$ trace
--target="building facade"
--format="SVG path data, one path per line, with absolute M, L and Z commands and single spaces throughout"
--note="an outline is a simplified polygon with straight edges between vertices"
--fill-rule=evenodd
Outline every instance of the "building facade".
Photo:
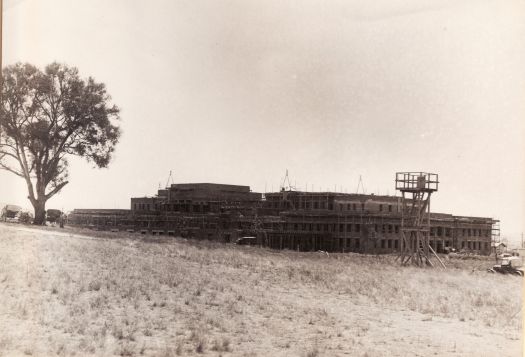
M 266 194 L 263 210 L 264 214 L 279 215 L 282 223 L 281 229 L 269 232 L 269 246 L 279 248 L 306 250 L 347 251 L 367 253 L 388 253 L 398 250 L 402 220 L 400 197 L 335 193 L 283 191 L 282 192 Z M 493 224 L 497 222 L 491 218 L 455 216 L 450 214 L 431 213 L 428 226 L 432 248 L 439 253 L 452 250 L 467 250 L 482 254 L 489 254 Z
M 174 184 L 167 188 L 159 190 L 156 196 L 131 198 L 131 210 L 74 210 L 68 221 L 73 224 L 94 226 L 100 229 L 113 229 L 134 231 L 143 233 L 161 234 L 231 242 L 243 236 L 256 236 L 258 244 L 272 248 L 306 251 L 354 252 L 377 254 L 396 252 L 400 245 L 402 217 L 400 197 L 328 192 L 283 191 L 263 194 L 252 192 L 249 186 L 228 185 L 208 183 Z M 491 218 L 479 217 L 455 216 L 451 214 L 431 213 L 428 228 L 432 247 L 435 251 L 443 253 L 453 249 L 468 251 L 479 254 L 490 254 L 493 225 L 498 221 Z

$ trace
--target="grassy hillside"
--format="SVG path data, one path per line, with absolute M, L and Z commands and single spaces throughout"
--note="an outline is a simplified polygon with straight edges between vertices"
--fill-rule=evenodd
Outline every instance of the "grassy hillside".
M 399 267 L 392 256 L 284 252 L 178 239 L 161 242 L 110 234 L 96 238 L 46 230 L 0 225 L 0 355 L 70 355 L 173 356 L 180 355 L 239 356 L 375 356 L 438 355 L 479 356 L 483 355 L 520 356 L 522 278 L 487 274 L 484 269 L 493 264 L 491 260 L 448 260 L 448 270 Z

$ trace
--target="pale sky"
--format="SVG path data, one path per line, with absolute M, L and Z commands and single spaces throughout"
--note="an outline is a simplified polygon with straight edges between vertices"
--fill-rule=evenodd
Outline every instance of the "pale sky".
M 92 76 L 105 84 L 121 111 L 123 134 L 109 169 L 95 169 L 85 161 L 72 160 L 69 184 L 47 204 L 47 208 L 129 208 L 129 197 L 155 194 L 160 182 L 163 187 L 172 169 L 175 182 L 212 182 L 250 185 L 254 191 L 277 190 L 287 168 L 298 189 L 332 190 L 355 192 L 361 174 L 368 193 L 393 194 L 395 171 L 428 171 L 440 174 L 440 189 L 432 198 L 432 211 L 501 219 L 502 234 L 515 241 L 525 229 L 525 4 L 520 1 L 445 1 L 441 0 L 373 1 L 246 1 L 4 0 L 4 65 L 22 61 L 42 67 L 54 60 L 78 67 L 82 77 Z M 0 170 L 0 202 L 30 207 L 23 180 Z

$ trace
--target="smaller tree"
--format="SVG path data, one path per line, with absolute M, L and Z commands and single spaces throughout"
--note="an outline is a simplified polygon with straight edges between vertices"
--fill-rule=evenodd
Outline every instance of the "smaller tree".
M 28 197 L 34 209 L 34 224 L 45 224 L 46 202 L 60 191 L 68 182 L 68 155 L 81 156 L 101 168 L 107 166 L 120 136 L 120 130 L 116 123 L 119 118 L 119 109 L 110 103 L 111 98 L 107 92 L 104 84 L 95 82 L 93 78 L 81 79 L 76 68 L 56 63 L 49 64 L 43 72 L 33 65 L 17 63 L 3 69 L 2 94 L 2 102 L 0 108 L 0 167 L 24 179 L 28 190 Z

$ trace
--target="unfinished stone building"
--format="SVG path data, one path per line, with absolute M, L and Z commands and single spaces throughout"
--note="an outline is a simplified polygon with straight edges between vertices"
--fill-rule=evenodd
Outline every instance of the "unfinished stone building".
M 208 183 L 189 183 L 185 184 L 173 184 L 167 188 L 159 190 L 156 196 L 131 198 L 131 210 L 74 210 L 69 217 L 69 223 L 102 229 L 125 230 L 147 234 L 158 234 L 208 239 L 230 242 L 244 236 L 255 236 L 258 244 L 272 248 L 306 251 L 323 250 L 333 252 L 390 253 L 399 250 L 401 217 L 400 197 L 328 192 L 307 192 L 284 190 L 263 195 L 251 191 L 249 186 L 228 185 Z M 492 229 L 497 221 L 491 218 L 456 216 L 450 214 L 430 213 L 430 241 L 434 251 L 443 252 L 452 249 L 465 250 L 481 254 L 490 254 Z
M 149 197 L 131 198 L 131 210 L 135 212 L 173 212 L 196 213 L 219 213 L 228 210 L 252 210 L 256 208 L 262 197 L 260 193 L 252 193 L 249 186 L 229 185 L 209 183 L 186 183 L 184 184 L 172 184 L 169 188 L 158 190 L 158 194 L 154 197 Z
M 281 219 L 281 226 L 279 230 L 268 231 L 268 243 L 269 247 L 284 249 L 344 251 L 375 253 L 386 253 L 396 251 L 399 247 L 401 220 L 400 197 L 356 194 L 286 191 L 267 194 L 261 211 L 268 215 L 278 215 Z M 430 213 L 430 232 L 431 244 L 438 253 L 452 248 L 470 250 L 482 254 L 489 254 L 492 231 L 492 226 L 496 221 L 490 218 L 454 216 L 450 214 Z

